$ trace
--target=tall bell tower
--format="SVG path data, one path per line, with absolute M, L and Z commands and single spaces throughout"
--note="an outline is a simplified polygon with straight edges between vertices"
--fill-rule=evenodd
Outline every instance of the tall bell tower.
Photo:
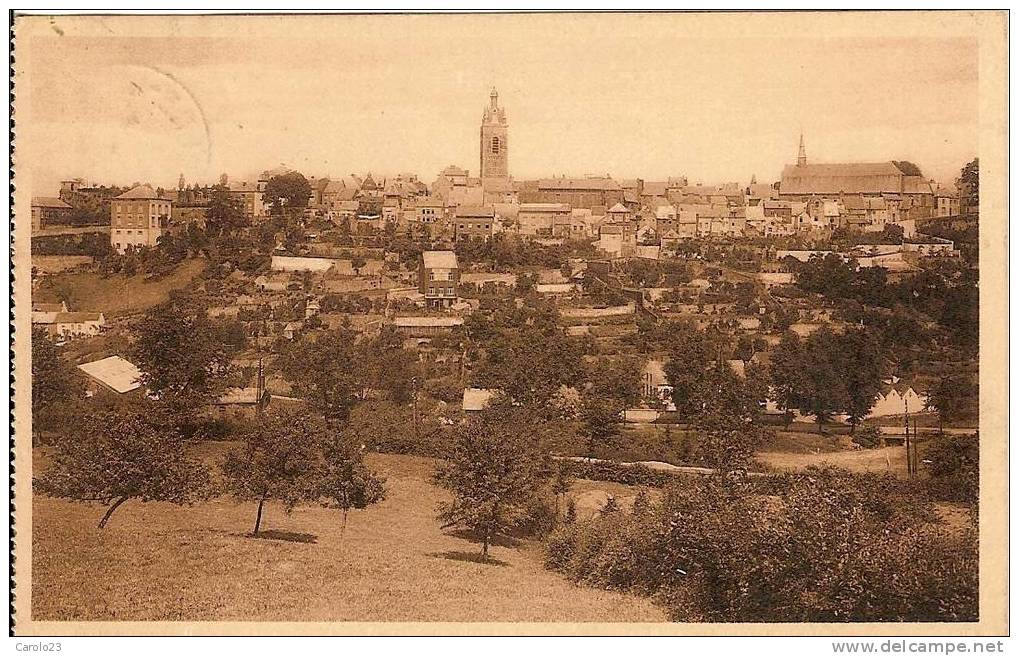
M 480 134 L 480 176 L 482 180 L 494 178 L 508 178 L 508 142 L 507 138 L 508 126 L 504 108 L 499 107 L 497 91 L 493 88 L 490 94 L 490 102 L 484 111 Z

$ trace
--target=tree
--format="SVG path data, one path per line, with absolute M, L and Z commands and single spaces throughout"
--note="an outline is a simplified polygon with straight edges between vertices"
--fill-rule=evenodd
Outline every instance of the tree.
M 352 407 L 365 388 L 364 370 L 356 363 L 356 353 L 352 332 L 345 330 L 328 332 L 315 341 L 298 341 L 281 353 L 278 362 L 284 376 L 304 398 L 308 399 L 329 421 L 341 421 L 346 419 Z
M 696 410 L 693 398 L 696 388 L 700 383 L 709 364 L 718 357 L 718 345 L 704 331 L 688 325 L 676 323 L 673 327 L 668 342 L 669 358 L 663 368 L 670 386 L 672 387 L 671 398 L 681 416 L 689 418 Z
M 783 409 L 797 409 L 805 413 L 814 414 L 820 428 L 837 409 L 839 401 L 843 394 L 838 388 L 841 381 L 833 370 L 827 366 L 827 361 L 819 357 L 819 349 L 815 348 L 810 349 L 804 340 L 800 340 L 795 333 L 787 332 L 783 336 L 772 357 L 771 369 L 778 403 Z
M 963 213 L 968 213 L 974 208 L 979 208 L 979 160 L 976 158 L 965 165 L 961 171 L 958 183 L 961 204 Z
M 360 269 L 366 265 L 367 261 L 363 256 L 357 255 L 352 258 L 351 265 L 355 272 L 355 275 L 360 275 Z
M 32 368 L 31 375 L 33 424 L 38 428 L 47 423 L 44 416 L 51 408 L 81 395 L 82 387 L 74 369 L 60 358 L 58 349 L 42 328 L 34 327 L 32 334 Z
M 478 386 L 502 389 L 514 401 L 546 408 L 562 386 L 576 386 L 583 378 L 582 343 L 556 328 L 553 317 L 530 314 L 519 328 L 504 326 L 493 331 L 492 339 L 483 344 L 484 355 L 475 372 Z
M 727 473 L 745 469 L 749 466 L 758 447 L 765 437 L 765 432 L 759 422 L 762 404 L 767 389 L 752 378 L 744 379 L 737 375 L 725 361 L 718 361 L 710 367 L 695 389 L 692 399 L 696 408 L 691 422 L 698 431 L 696 454 L 704 465 Z
M 920 168 L 915 163 L 908 161 L 893 161 L 897 168 L 906 176 L 922 176 L 923 174 Z
M 939 420 L 939 429 L 943 428 L 944 421 L 952 422 L 965 416 L 975 404 L 977 397 L 977 390 L 970 376 L 965 374 L 949 375 L 941 378 L 927 391 L 927 407 L 938 412 Z
M 884 373 L 880 348 L 874 335 L 868 331 L 857 329 L 847 329 L 843 334 L 833 336 L 834 343 L 831 355 L 834 360 L 834 366 L 842 372 L 846 397 L 842 404 L 841 411 L 847 415 L 853 433 L 856 428 L 869 413 L 881 389 L 881 382 Z
M 89 412 L 77 418 L 76 424 L 60 434 L 53 453 L 52 462 L 34 482 L 35 489 L 44 495 L 86 502 L 96 502 L 109 506 L 97 527 L 104 528 L 115 511 L 128 500 L 160 501 L 183 505 L 210 498 L 212 491 L 208 469 L 188 454 L 185 440 L 164 411 L 150 407 L 122 412 L 102 410 Z
M 964 435 L 940 435 L 933 438 L 925 445 L 923 453 L 923 464 L 929 476 L 928 487 L 934 497 L 946 500 L 959 501 L 975 504 L 979 501 L 979 437 Z
M 212 193 L 207 210 L 206 219 L 206 228 L 209 234 L 216 237 L 227 235 L 233 235 L 242 228 L 247 226 L 248 222 L 240 199 L 230 194 L 229 190 L 223 186 L 217 186 Z
M 762 338 L 749 335 L 741 335 L 738 340 L 734 354 L 736 358 L 742 360 L 746 366 L 751 361 L 756 353 L 767 350 L 767 344 Z
M 473 418 L 459 427 L 445 462 L 439 467 L 434 479 L 437 484 L 452 494 L 452 500 L 440 504 L 438 516 L 443 529 L 455 527 L 465 528 L 482 543 L 482 557 L 487 558 L 491 542 L 525 520 L 529 503 L 537 497 L 547 478 L 546 454 L 542 452 L 527 423 L 517 422 L 521 414 L 510 408 L 505 400 L 498 400 L 479 418 Z
M 565 497 L 572 487 L 573 481 L 571 477 L 569 468 L 566 463 L 560 460 L 555 466 L 551 483 L 551 492 L 555 495 L 556 505 L 556 516 L 558 517 L 560 513 L 560 504 L 561 498 Z
M 820 432 L 834 414 L 846 413 L 854 427 L 868 414 L 879 391 L 882 374 L 882 355 L 873 335 L 863 330 L 848 329 L 838 336 L 825 326 L 802 340 L 790 332 L 783 336 L 772 357 L 771 373 L 780 406 L 787 409 L 797 409 L 804 414 L 814 415 Z
M 323 480 L 321 476 L 321 447 L 326 431 L 325 423 L 311 415 L 294 414 L 290 415 L 270 415 L 244 435 L 244 447 L 229 452 L 222 465 L 227 490 L 238 500 L 258 502 L 253 534 L 257 536 L 260 530 L 264 503 L 268 500 L 279 500 L 289 514 L 298 504 L 318 501 L 323 490 Z
M 587 452 L 589 458 L 593 458 L 599 445 L 608 445 L 620 434 L 621 410 L 612 399 L 588 395 L 583 398 L 579 415 L 583 432 L 587 439 Z
M 328 502 L 341 510 L 343 515 L 343 525 L 345 529 L 348 514 L 351 509 L 362 509 L 385 499 L 385 480 L 368 467 L 363 458 L 363 445 L 356 443 L 343 433 L 332 433 L 323 441 L 323 457 L 322 470 L 319 479 L 322 495 Z
M 882 228 L 881 241 L 888 244 L 901 244 L 904 236 L 904 229 L 901 225 L 893 224 L 887 224 Z
M 299 211 L 307 206 L 312 192 L 310 184 L 304 176 L 298 172 L 294 171 L 273 176 L 267 181 L 263 196 L 265 202 L 269 204 L 273 215 L 281 215 L 286 212 Z
M 411 399 L 413 378 L 418 374 L 419 364 L 414 352 L 403 348 L 403 339 L 391 326 L 387 326 L 374 338 L 362 342 L 356 347 L 358 360 L 361 364 L 366 388 L 386 392 L 395 403 L 406 403 Z
M 151 309 L 139 322 L 135 330 L 137 337 L 133 350 L 136 363 L 142 372 L 142 380 L 149 390 L 172 401 L 179 401 L 185 407 L 199 405 L 215 394 L 222 385 L 222 379 L 229 367 L 229 356 L 220 331 L 210 322 L 204 308 L 182 297 L 176 297 Z

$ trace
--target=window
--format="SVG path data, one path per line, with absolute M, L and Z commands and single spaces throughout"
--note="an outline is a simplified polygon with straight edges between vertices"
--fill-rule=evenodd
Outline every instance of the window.
M 493 137 L 491 144 L 491 150 L 492 154 L 499 154 L 501 145 L 499 137 Z

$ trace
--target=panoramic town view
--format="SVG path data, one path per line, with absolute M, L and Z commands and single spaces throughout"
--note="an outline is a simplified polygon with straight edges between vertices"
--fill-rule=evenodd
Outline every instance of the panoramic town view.
M 363 160 L 311 161 L 268 134 L 311 129 L 296 103 L 279 125 L 251 125 L 265 145 L 234 170 L 178 166 L 161 145 L 122 144 L 123 173 L 71 164 L 31 188 L 32 617 L 38 620 L 596 622 L 967 622 L 978 620 L 979 165 L 975 143 L 955 144 L 929 162 L 895 135 L 913 127 L 860 128 L 870 139 L 836 139 L 837 120 L 775 114 L 761 170 L 746 170 L 735 135 L 717 138 L 717 167 L 679 144 L 657 149 L 640 129 L 659 97 L 646 77 L 629 88 L 626 111 L 612 89 L 561 88 L 590 100 L 575 116 L 544 115 L 540 122 L 598 152 L 599 129 L 634 111 L 621 159 L 566 166 L 561 144 L 550 142 L 546 167 L 528 103 L 528 78 L 471 82 L 469 111 L 435 112 L 441 89 L 378 120 L 408 122 L 421 110 L 466 157 L 427 169 L 380 164 L 367 145 Z M 366 144 L 340 105 L 321 127 Z M 351 111 L 374 107 L 371 84 L 357 84 Z M 976 74 L 953 55 L 938 80 Z M 286 86 L 277 84 L 265 112 L 288 106 Z M 198 95 L 202 121 L 225 105 Z M 124 77 L 147 103 L 146 74 Z M 179 117 L 180 96 L 153 99 Z M 856 95 L 872 77 L 844 79 Z M 947 119 L 975 123 L 975 109 Z

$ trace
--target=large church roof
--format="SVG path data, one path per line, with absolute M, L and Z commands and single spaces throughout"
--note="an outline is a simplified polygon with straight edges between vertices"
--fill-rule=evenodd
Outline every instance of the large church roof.
M 781 194 L 897 193 L 902 191 L 904 174 L 892 161 L 873 163 L 844 163 L 788 165 L 783 170 L 780 190 Z
M 608 177 L 600 178 L 591 177 L 593 178 L 555 178 L 538 180 L 538 188 L 541 190 L 594 190 L 605 191 L 603 190 L 616 191 L 621 190 L 619 183 Z

